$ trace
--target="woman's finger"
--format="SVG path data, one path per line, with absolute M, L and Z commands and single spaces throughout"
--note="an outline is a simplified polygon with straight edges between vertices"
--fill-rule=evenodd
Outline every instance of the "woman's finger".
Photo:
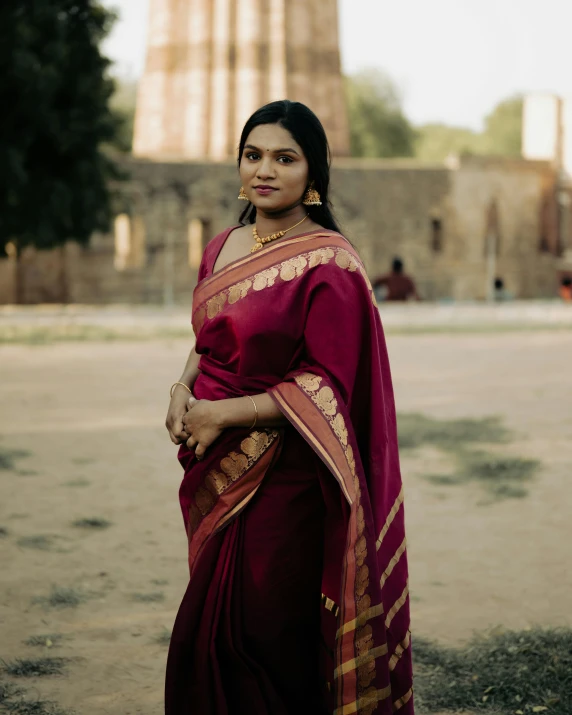
M 195 455 L 197 459 L 199 461 L 203 459 L 206 451 L 206 447 L 203 445 L 199 443 L 196 448 L 195 451 Z
M 184 423 L 182 419 L 178 419 L 180 420 L 176 420 L 172 428 L 172 430 L 173 434 L 177 437 L 182 437 L 185 432 L 185 427 Z M 189 433 L 186 438 L 191 435 Z
M 198 443 L 198 441 L 191 435 L 187 441 L 187 445 L 189 449 L 195 449 Z

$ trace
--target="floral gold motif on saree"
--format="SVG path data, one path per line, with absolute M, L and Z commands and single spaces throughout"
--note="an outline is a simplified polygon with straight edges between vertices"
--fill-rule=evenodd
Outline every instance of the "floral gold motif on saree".
M 219 497 L 247 472 L 278 437 L 278 431 L 254 431 L 240 443 L 240 452 L 235 451 L 231 452 L 220 461 L 218 469 L 211 469 L 205 477 L 202 484 L 196 491 L 193 499 L 194 503 L 189 510 L 189 537 L 195 532 L 203 518 L 210 513 Z
M 221 313 L 227 304 L 234 305 L 240 300 L 247 297 L 252 290 L 258 292 L 274 286 L 278 280 L 286 283 L 301 277 L 308 270 L 320 265 L 329 264 L 334 258 L 334 264 L 341 269 L 353 273 L 359 273 L 367 284 L 370 296 L 374 296 L 367 274 L 360 261 L 346 249 L 338 247 L 326 247 L 300 254 L 265 269 L 224 289 L 206 301 L 206 311 L 202 306 L 197 309 L 193 321 L 195 333 L 199 332 L 207 318 L 211 320 Z M 376 297 L 372 297 L 374 304 Z
M 328 385 L 321 387 L 324 378 L 310 373 L 302 373 L 295 378 L 297 384 L 319 408 L 342 446 L 352 478 L 356 497 L 355 507 L 357 531 L 357 540 L 355 546 L 355 557 L 357 568 L 354 587 L 357 612 L 361 615 L 353 621 L 353 628 L 346 630 L 342 627 L 338 630 L 337 639 L 345 634 L 355 630 L 355 649 L 358 657 L 336 668 L 335 680 L 352 669 L 357 669 L 358 700 L 360 713 L 367 715 L 373 713 L 380 698 L 386 692 L 368 688 L 376 677 L 375 659 L 387 654 L 387 642 L 374 649 L 373 630 L 367 620 L 381 616 L 383 612 L 383 604 L 371 609 L 371 598 L 368 592 L 370 585 L 369 566 L 365 563 L 368 554 L 367 541 L 364 534 L 365 526 L 364 508 L 361 502 L 361 492 L 353 450 L 348 441 L 349 435 L 343 414 L 339 410 L 338 403 L 333 391 Z M 341 268 L 350 269 L 354 264 L 338 254 L 336 261 Z M 384 697 L 390 697 L 390 688 Z M 342 713 L 347 710 L 338 708 Z

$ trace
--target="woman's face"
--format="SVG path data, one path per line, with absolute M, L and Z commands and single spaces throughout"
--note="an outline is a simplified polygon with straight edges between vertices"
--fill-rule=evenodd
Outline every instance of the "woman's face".
M 247 138 L 240 162 L 240 177 L 247 197 L 257 209 L 269 214 L 279 213 L 300 204 L 309 182 L 309 170 L 308 163 L 301 148 L 286 129 L 278 124 L 263 124 L 254 128 Z

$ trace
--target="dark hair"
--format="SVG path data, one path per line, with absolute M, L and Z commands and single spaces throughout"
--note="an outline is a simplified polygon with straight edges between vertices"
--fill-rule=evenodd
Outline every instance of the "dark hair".
M 494 279 L 494 288 L 497 290 L 503 290 L 504 288 L 504 281 L 502 278 L 498 277 Z
M 568 276 L 567 276 L 563 278 L 561 282 L 561 285 L 565 287 L 568 287 L 572 285 L 572 278 L 571 278 Z
M 399 258 L 397 257 L 393 259 L 392 265 L 392 269 L 394 273 L 401 273 L 403 270 L 403 261 Z
M 280 100 L 268 104 L 260 108 L 248 119 L 241 134 L 238 157 L 239 167 L 247 138 L 255 127 L 266 124 L 279 124 L 289 132 L 302 149 L 309 165 L 309 177 L 321 197 L 322 206 L 307 206 L 309 217 L 316 223 L 327 229 L 340 232 L 340 229 L 334 216 L 329 197 L 331 155 L 326 133 L 318 117 L 304 104 L 287 100 Z M 256 207 L 249 203 L 240 216 L 240 223 L 254 223 L 256 219 Z

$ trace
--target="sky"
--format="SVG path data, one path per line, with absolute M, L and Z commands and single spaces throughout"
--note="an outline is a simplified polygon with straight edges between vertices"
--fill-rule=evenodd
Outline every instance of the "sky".
M 438 122 L 481 130 L 484 118 L 500 100 L 518 93 L 529 92 L 549 92 L 572 96 L 572 1 L 566 0 L 422 0 L 339 0 L 342 62 L 344 71 L 351 74 L 366 68 L 378 68 L 386 72 L 400 87 L 405 114 L 415 124 Z M 105 45 L 106 52 L 118 65 L 120 73 L 135 77 L 141 73 L 144 64 L 148 0 L 104 0 L 104 4 L 115 7 L 122 16 Z

